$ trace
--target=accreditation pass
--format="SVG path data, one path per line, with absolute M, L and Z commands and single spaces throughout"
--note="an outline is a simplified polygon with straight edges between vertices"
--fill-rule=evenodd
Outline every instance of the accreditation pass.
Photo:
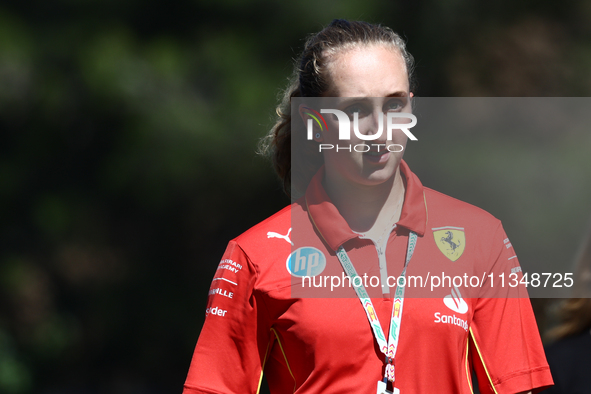
M 377 394 L 400 394 L 400 390 L 398 388 L 394 388 L 394 392 L 387 390 L 387 385 L 386 383 L 382 381 L 378 381 L 377 384 Z

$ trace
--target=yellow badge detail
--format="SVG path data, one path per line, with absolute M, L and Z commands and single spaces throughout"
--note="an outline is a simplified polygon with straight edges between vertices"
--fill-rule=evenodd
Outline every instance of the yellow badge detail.
M 452 261 L 458 260 L 465 250 L 465 236 L 463 228 L 447 226 L 449 227 L 432 228 L 435 241 L 440 251 L 448 258 Z

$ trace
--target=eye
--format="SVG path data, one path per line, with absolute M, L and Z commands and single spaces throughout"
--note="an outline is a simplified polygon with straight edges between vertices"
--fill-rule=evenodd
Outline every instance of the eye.
M 353 119 L 355 113 L 357 113 L 359 118 L 361 118 L 367 115 L 368 113 L 364 106 L 359 104 L 354 104 L 349 106 L 343 111 L 350 117 L 348 118 Z
M 385 110 L 386 112 L 393 111 L 399 111 L 405 106 L 405 102 L 403 100 L 397 99 L 395 100 L 391 100 L 386 103 Z

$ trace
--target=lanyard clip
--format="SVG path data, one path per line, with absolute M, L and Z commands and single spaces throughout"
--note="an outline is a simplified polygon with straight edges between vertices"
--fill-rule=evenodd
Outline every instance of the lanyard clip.
M 394 359 L 389 357 L 386 357 L 385 378 L 386 379 L 392 382 L 396 381 L 395 380 L 395 372 Z

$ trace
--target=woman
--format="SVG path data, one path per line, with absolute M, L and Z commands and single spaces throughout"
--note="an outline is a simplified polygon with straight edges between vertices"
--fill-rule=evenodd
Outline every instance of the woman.
M 547 393 L 552 394 L 581 393 L 591 393 L 591 377 L 588 373 L 591 369 L 591 230 L 590 228 L 574 264 L 576 281 L 573 297 L 560 304 L 558 311 L 559 325 L 549 332 L 549 339 L 556 341 L 548 346 L 546 352 L 555 384 Z
M 230 242 L 212 282 L 205 321 L 185 385 L 185 393 L 257 393 L 264 369 L 272 393 L 368 393 L 389 391 L 407 393 L 471 393 L 471 370 L 477 370 L 481 392 L 514 393 L 534 391 L 552 384 L 528 299 L 519 296 L 522 288 L 489 291 L 486 297 L 467 298 L 466 290 L 450 285 L 436 287 L 433 292 L 399 286 L 389 277 L 427 278 L 434 267 L 451 274 L 516 273 L 519 265 L 499 221 L 482 210 L 423 187 L 402 159 L 408 134 L 398 129 L 386 134 L 387 119 L 411 113 L 411 85 L 412 59 L 400 38 L 388 28 L 365 23 L 337 20 L 307 41 L 293 81 L 278 112 L 280 118 L 268 137 L 276 170 L 290 194 L 304 193 L 297 201 Z M 337 136 L 341 119 L 324 111 L 327 105 L 349 116 L 353 130 L 349 146 L 366 145 L 370 148 L 328 149 L 345 142 Z M 377 283 L 350 284 L 354 278 L 377 278 Z M 306 280 L 330 278 L 323 286 L 305 285 Z M 335 278 L 344 279 L 334 290 Z

